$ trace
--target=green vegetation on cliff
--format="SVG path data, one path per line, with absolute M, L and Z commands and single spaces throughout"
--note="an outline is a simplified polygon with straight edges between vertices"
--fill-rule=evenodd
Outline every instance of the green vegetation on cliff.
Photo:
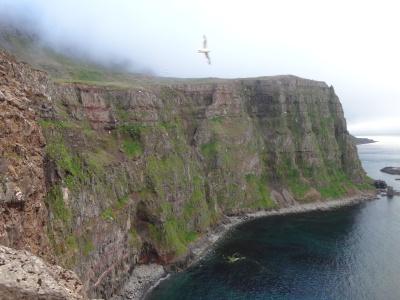
M 114 232 L 119 239 L 119 245 L 131 245 L 124 255 L 144 261 L 152 259 L 165 263 L 187 256 L 189 247 L 210 228 L 220 223 L 223 216 L 272 209 L 284 206 L 336 198 L 356 193 L 365 188 L 365 177 L 346 130 L 340 104 L 325 84 L 314 85 L 304 80 L 289 76 L 278 83 L 271 79 L 240 82 L 238 86 L 234 83 L 181 85 L 142 90 L 103 89 L 97 86 L 83 85 L 75 86 L 75 95 L 63 85 L 57 85 L 58 113 L 52 120 L 41 121 L 46 140 L 50 172 L 54 172 L 46 200 L 54 218 L 51 222 L 49 235 L 55 245 L 60 242 L 66 244 L 58 252 L 60 261 L 69 266 L 77 265 L 81 255 L 90 257 L 96 254 L 103 240 L 112 239 L 108 232 Z M 302 81 L 298 88 L 293 88 L 290 81 Z M 56 230 L 58 220 L 63 223 L 64 231 Z
M 116 290 L 121 283 L 115 278 L 124 278 L 134 264 L 154 262 L 167 264 L 178 261 L 183 265 L 190 259 L 189 249 L 212 228 L 218 226 L 225 216 L 272 209 L 355 194 L 369 187 L 355 147 L 347 131 L 342 108 L 333 88 L 324 83 L 291 76 L 282 76 L 234 80 L 209 79 L 199 80 L 168 79 L 160 81 L 156 78 L 133 76 L 133 81 L 125 86 L 108 84 L 104 74 L 89 67 L 84 71 L 78 68 L 64 78 L 75 81 L 71 83 L 50 81 L 43 72 L 35 71 L 0 51 L 4 91 L 4 136 L 1 165 L 9 174 L 0 178 L 3 189 L 18 193 L 10 197 L 27 197 L 6 205 L 22 223 L 39 221 L 35 229 L 45 228 L 57 263 L 74 269 L 84 280 L 85 289 L 95 298 L 111 286 Z M 19 241 L 30 241 L 33 246 L 50 244 L 39 240 L 43 238 L 27 226 L 28 237 Z M 20 215 L 19 206 L 34 197 L 27 215 Z M 19 240 L 18 230 L 8 232 L 8 241 Z M 104 81 L 98 86 L 94 80 Z

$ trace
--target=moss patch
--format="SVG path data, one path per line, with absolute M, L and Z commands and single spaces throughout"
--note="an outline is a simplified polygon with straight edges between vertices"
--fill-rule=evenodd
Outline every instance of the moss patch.
M 270 192 L 268 188 L 266 178 L 262 177 L 260 178 L 253 174 L 247 174 L 245 178 L 246 178 L 247 187 L 246 192 L 246 196 L 247 200 L 245 206 L 253 208 L 257 208 L 270 209 L 277 205 L 275 203 L 270 197 Z
M 72 216 L 71 212 L 65 205 L 62 196 L 62 191 L 60 186 L 57 185 L 53 187 L 48 192 L 45 198 L 45 201 L 46 205 L 51 211 L 54 215 L 55 219 L 60 220 L 65 224 L 71 220 L 71 216 Z

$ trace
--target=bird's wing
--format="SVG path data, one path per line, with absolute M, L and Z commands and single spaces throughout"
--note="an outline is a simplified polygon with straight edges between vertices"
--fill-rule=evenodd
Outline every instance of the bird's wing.
M 203 48 L 207 48 L 207 42 L 206 37 L 207 36 L 203 35 Z
M 207 52 L 206 51 L 205 55 L 208 60 L 208 63 L 211 64 L 211 61 L 209 56 Z

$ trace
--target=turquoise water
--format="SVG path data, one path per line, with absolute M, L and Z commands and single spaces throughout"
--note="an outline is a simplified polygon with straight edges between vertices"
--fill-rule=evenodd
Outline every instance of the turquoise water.
M 172 276 L 153 289 L 146 299 L 400 299 L 400 197 L 387 198 L 383 197 L 379 200 L 325 212 L 317 212 L 286 216 L 277 216 L 260 219 L 245 223 L 235 228 L 230 235 L 218 243 L 217 247 L 198 263 L 185 271 Z M 376 179 L 382 179 L 400 190 L 400 181 L 395 181 L 396 176 L 380 173 L 380 169 L 386 166 L 400 166 L 400 137 L 373 137 L 378 143 L 358 146 L 359 156 L 368 175 Z M 235 254 L 242 259 L 229 263 L 227 257 Z

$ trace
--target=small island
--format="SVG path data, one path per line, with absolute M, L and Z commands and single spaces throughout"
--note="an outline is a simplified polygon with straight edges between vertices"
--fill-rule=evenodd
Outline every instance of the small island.
M 400 167 L 384 167 L 384 168 L 380 170 L 382 172 L 393 175 L 400 175 Z

